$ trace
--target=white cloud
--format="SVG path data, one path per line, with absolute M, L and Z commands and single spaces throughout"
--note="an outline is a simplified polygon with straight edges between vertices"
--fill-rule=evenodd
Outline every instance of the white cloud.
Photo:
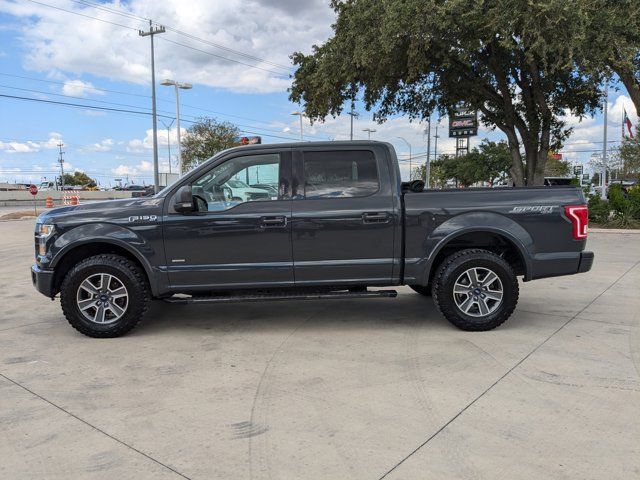
M 150 0 L 134 0 L 126 3 L 115 0 L 101 5 L 143 17 L 148 17 L 182 31 L 187 31 L 210 42 L 238 50 L 267 61 L 252 59 L 181 36 L 171 31 L 156 36 L 156 67 L 159 78 L 167 77 L 240 92 L 282 92 L 290 85 L 289 71 L 272 64 L 290 66 L 289 54 L 297 50 L 309 51 L 312 44 L 323 42 L 330 34 L 334 14 L 326 0 L 259 0 L 249 3 L 242 0 L 215 2 L 208 0 L 191 0 L 187 9 L 183 0 L 167 0 L 161 3 Z M 0 2 L 0 11 L 21 18 L 22 41 L 27 50 L 24 65 L 27 69 L 51 73 L 71 72 L 77 75 L 86 73 L 108 78 L 139 83 L 149 83 L 149 39 L 140 37 L 137 30 L 149 28 L 146 22 L 118 16 L 68 0 L 60 0 L 55 6 L 132 27 L 127 29 L 26 2 Z M 86 84 L 70 83 L 67 90 L 86 95 Z M 182 47 L 168 41 L 182 43 L 217 56 Z M 242 65 L 237 61 L 251 64 L 260 68 L 252 68 Z
M 120 165 L 112 170 L 112 174 L 113 173 L 120 176 L 127 175 L 134 175 L 147 174 L 153 171 L 153 166 L 152 162 L 144 160 L 137 164 L 133 166 L 127 165 Z
M 99 142 L 88 145 L 78 150 L 82 153 L 91 152 L 106 152 L 110 151 L 115 144 L 114 140 L 108 138 Z
M 73 80 L 68 80 L 64 82 L 62 89 L 62 93 L 69 96 L 80 97 L 86 97 L 89 93 L 96 94 L 103 94 L 103 92 L 96 90 L 91 82 L 87 82 L 77 79 Z
M 6 142 L 0 141 L 0 151 L 4 151 L 8 153 L 31 153 L 38 152 L 43 149 L 48 149 L 57 148 L 58 143 L 61 141 L 61 134 L 54 132 L 50 132 L 48 141 L 12 141 Z

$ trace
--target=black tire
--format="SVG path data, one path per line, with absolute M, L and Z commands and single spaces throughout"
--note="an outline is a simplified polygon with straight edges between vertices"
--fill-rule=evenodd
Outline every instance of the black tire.
M 98 338 L 109 338 L 121 336 L 133 329 L 140 321 L 146 312 L 151 298 L 149 285 L 144 271 L 136 264 L 128 259 L 114 254 L 101 254 L 83 260 L 67 273 L 61 287 L 61 305 L 64 315 L 72 326 L 80 332 L 88 336 Z M 93 278 L 98 274 L 106 274 L 115 279 L 111 285 L 126 287 L 127 300 L 126 307 L 120 317 L 114 320 L 106 319 L 108 323 L 98 323 L 85 317 L 78 304 L 80 285 L 88 279 Z M 103 318 L 109 315 L 116 317 L 116 313 L 103 313 Z
M 424 286 L 422 285 L 409 285 L 410 288 L 416 292 L 424 296 L 431 297 L 432 295 L 432 290 L 431 285 Z
M 455 253 L 446 258 L 439 266 L 433 281 L 432 294 L 436 307 L 450 322 L 462 330 L 471 331 L 485 331 L 493 329 L 505 322 L 512 315 L 518 300 L 519 290 L 517 278 L 512 268 L 504 259 L 490 251 L 479 249 L 467 249 Z M 487 299 L 490 303 L 490 308 L 494 310 L 486 314 L 480 311 L 480 305 L 471 300 L 476 296 L 471 293 L 454 296 L 454 285 L 468 270 L 478 267 L 480 272 L 492 271 L 499 279 L 502 284 L 492 284 L 502 287 L 502 297 L 500 302 L 493 299 Z M 466 298 L 470 301 L 475 311 L 471 314 L 466 314 L 456 302 L 461 302 L 464 308 Z M 485 309 L 489 303 L 484 303 Z M 481 290 L 479 295 L 483 295 Z

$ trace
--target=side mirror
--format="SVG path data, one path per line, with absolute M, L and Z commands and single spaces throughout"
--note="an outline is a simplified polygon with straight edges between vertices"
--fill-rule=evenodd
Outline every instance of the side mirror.
M 174 197 L 174 202 L 173 207 L 176 212 L 182 213 L 193 212 L 195 209 L 193 200 L 192 189 L 190 185 L 184 185 L 178 189 Z

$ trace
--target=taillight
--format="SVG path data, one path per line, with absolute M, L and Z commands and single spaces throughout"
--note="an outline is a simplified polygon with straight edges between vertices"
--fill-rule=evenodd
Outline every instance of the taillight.
M 579 240 L 587 239 L 588 217 L 588 207 L 585 205 L 569 205 L 571 206 L 564 206 L 565 214 L 572 223 L 573 230 L 572 231 L 574 239 Z

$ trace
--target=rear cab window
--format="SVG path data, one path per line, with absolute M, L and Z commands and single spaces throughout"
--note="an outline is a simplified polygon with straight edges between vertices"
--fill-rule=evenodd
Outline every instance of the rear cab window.
M 305 151 L 303 158 L 304 199 L 330 198 L 343 198 L 364 197 L 372 195 L 378 192 L 380 188 L 379 176 L 376 159 L 373 152 L 369 150 L 347 150 L 345 151 Z

